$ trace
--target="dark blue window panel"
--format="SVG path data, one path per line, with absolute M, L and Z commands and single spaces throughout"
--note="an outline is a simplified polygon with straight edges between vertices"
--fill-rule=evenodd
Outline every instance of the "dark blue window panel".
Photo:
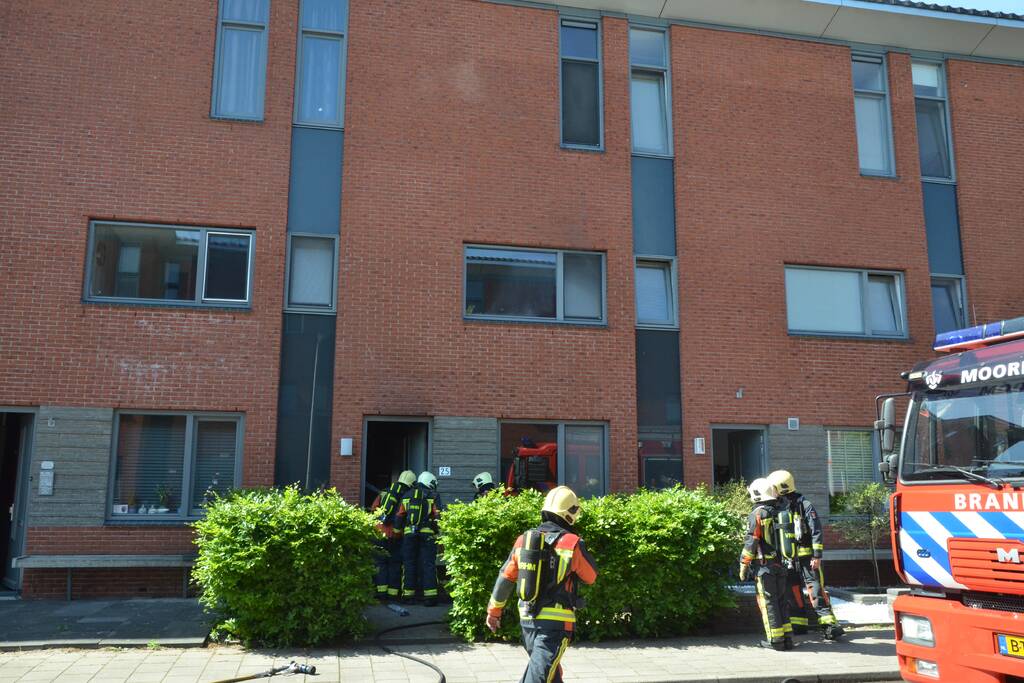
M 963 275 L 963 270 L 956 193 L 955 185 L 938 183 L 922 182 L 922 190 L 930 272 L 935 273 Z
M 288 212 L 288 231 L 338 235 L 340 218 L 343 132 L 339 130 L 293 127 Z
M 307 485 L 307 466 L 309 471 L 308 488 L 313 489 L 329 485 L 331 459 L 333 452 L 331 434 L 336 316 L 285 313 L 283 323 L 275 476 L 275 484 L 282 486 L 298 482 L 302 487 Z
M 673 160 L 633 156 L 632 161 L 632 188 L 634 249 L 636 254 L 672 256 L 676 256 L 675 226 Z
M 676 330 L 636 330 L 637 355 L 636 359 L 638 425 L 642 431 L 645 427 L 658 428 L 672 426 L 678 427 L 682 425 L 679 335 Z

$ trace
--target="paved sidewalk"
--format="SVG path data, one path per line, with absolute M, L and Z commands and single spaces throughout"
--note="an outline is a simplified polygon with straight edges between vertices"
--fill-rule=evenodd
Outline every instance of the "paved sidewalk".
M 755 635 L 682 638 L 659 641 L 628 641 L 575 645 L 564 658 L 567 683 L 728 681 L 732 683 L 780 682 L 791 676 L 803 683 L 815 681 L 877 681 L 898 679 L 892 631 L 855 631 L 839 643 L 828 643 L 814 637 L 800 637 L 796 651 L 783 653 L 757 648 Z M 317 666 L 318 676 L 282 676 L 282 683 L 384 682 L 433 683 L 438 677 L 427 667 L 368 646 L 310 651 L 247 651 L 240 648 L 215 646 L 201 649 L 156 648 L 152 649 L 45 650 L 0 653 L 0 683 L 55 681 L 63 683 L 206 683 L 257 672 L 295 660 Z M 519 646 L 500 644 L 474 644 L 408 645 L 394 646 L 400 652 L 423 657 L 445 671 L 449 683 L 494 683 L 518 680 L 527 658 Z

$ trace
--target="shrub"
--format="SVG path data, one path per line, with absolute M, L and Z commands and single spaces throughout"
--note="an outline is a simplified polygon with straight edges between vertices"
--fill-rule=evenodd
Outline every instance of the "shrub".
M 833 527 L 850 542 L 859 545 L 868 545 L 871 553 L 877 587 L 881 587 L 880 573 L 878 564 L 877 549 L 890 532 L 889 511 L 890 490 L 883 484 L 874 482 L 859 485 L 848 491 L 843 496 L 842 513 L 852 515 L 849 517 L 833 519 Z
M 208 503 L 205 518 L 195 523 L 199 553 L 193 576 L 202 589 L 201 603 L 221 618 L 215 632 L 241 639 L 245 644 L 283 645 L 313 645 L 337 636 L 352 637 L 364 634 L 367 626 L 362 610 L 373 601 L 374 541 L 377 536 L 371 517 L 360 509 L 345 502 L 334 490 L 303 495 L 297 488 L 237 491 Z
M 711 495 L 725 506 L 729 513 L 737 522 L 736 530 L 737 546 L 737 554 L 739 553 L 745 536 L 746 521 L 753 507 L 747 488 L 747 484 L 743 480 L 739 480 L 717 485 L 711 490 Z
M 592 640 L 627 636 L 654 637 L 685 634 L 706 621 L 717 609 L 731 604 L 727 572 L 739 554 L 738 521 L 728 508 L 705 490 L 676 488 L 660 491 L 645 491 L 586 499 L 578 530 L 597 563 L 599 574 L 596 584 L 580 589 L 587 607 L 578 614 L 577 636 Z M 495 493 L 473 503 L 451 505 L 442 520 L 442 536 L 450 581 L 448 588 L 454 602 L 450 616 L 452 632 L 468 640 L 491 636 L 483 624 L 487 600 L 500 567 L 519 533 L 539 523 L 540 495 L 533 492 L 506 499 Z M 518 638 L 518 617 L 511 598 L 499 636 L 504 639 Z

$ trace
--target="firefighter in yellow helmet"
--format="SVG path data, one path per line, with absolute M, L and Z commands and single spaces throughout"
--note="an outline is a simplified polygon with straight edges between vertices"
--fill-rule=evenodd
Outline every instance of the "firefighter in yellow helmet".
M 415 484 L 416 476 L 410 469 L 401 473 L 396 481 L 392 482 L 387 489 L 380 491 L 370 508 L 377 521 L 377 528 L 383 536 L 377 543 L 381 550 L 377 558 L 376 590 L 379 600 L 398 599 L 402 569 L 401 544 L 401 531 L 395 529 L 396 518 L 403 496 Z
M 775 488 L 765 478 L 758 478 L 747 488 L 755 507 L 748 517 L 746 538 L 740 559 L 739 577 L 745 581 L 752 571 L 757 588 L 757 603 L 762 615 L 766 637 L 761 643 L 763 647 L 779 650 L 789 650 L 793 648 L 792 630 L 785 598 L 786 586 L 786 570 L 783 564 L 783 538 L 778 520 L 780 506 Z
M 823 527 L 814 506 L 796 490 L 794 478 L 787 470 L 778 470 L 771 473 L 766 479 L 777 488 L 782 502 L 790 509 L 797 546 L 797 556 L 789 571 L 787 599 L 789 600 L 794 628 L 797 633 L 806 632 L 808 625 L 808 607 L 816 613 L 819 625 L 825 638 L 829 640 L 838 639 L 844 632 L 832 611 L 829 597 L 825 589 L 822 566 L 823 542 Z M 805 604 L 804 595 L 809 596 L 810 604 Z
M 581 538 L 573 532 L 581 512 L 580 503 L 574 492 L 566 486 L 558 486 L 547 493 L 541 512 L 542 524 L 520 535 L 499 573 L 487 608 L 486 625 L 494 633 L 500 626 L 502 612 L 509 597 L 516 591 L 524 647 L 531 657 L 520 683 L 550 683 L 563 681 L 560 661 L 572 639 L 576 619 L 575 610 L 583 605 L 577 595 L 579 582 L 590 584 L 598 577 L 596 567 Z
M 415 484 L 403 497 L 397 517 L 396 527 L 402 530 L 402 555 L 404 568 L 403 589 L 403 600 L 412 603 L 421 593 L 425 606 L 436 606 L 438 595 L 436 568 L 437 549 L 436 545 L 437 523 L 443 505 L 437 491 L 437 479 L 431 472 L 425 471 L 420 474 Z

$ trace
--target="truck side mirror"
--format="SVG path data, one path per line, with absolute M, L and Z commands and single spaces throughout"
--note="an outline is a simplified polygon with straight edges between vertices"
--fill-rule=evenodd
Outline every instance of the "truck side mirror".
M 881 448 L 882 454 L 885 456 L 892 454 L 894 450 L 895 424 L 895 397 L 888 397 L 882 403 L 880 419 L 876 420 L 875 425 L 875 429 L 880 432 Z

